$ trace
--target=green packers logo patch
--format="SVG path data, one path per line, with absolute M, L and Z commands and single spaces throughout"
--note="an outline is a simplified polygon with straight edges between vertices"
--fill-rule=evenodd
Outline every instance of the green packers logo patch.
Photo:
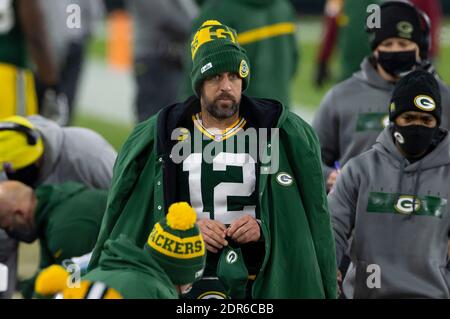
M 236 262 L 238 260 L 238 256 L 236 252 L 232 251 L 229 251 L 226 256 L 226 261 L 228 264 L 232 264 Z
M 280 172 L 276 177 L 277 182 L 281 185 L 284 186 L 288 186 L 292 185 L 293 181 L 293 177 L 288 174 L 284 172 Z
M 227 295 L 222 292 L 216 291 L 208 291 L 204 293 L 197 297 L 197 299 L 227 299 Z
M 246 78 L 249 74 L 249 68 L 247 62 L 244 60 L 242 60 L 239 67 L 239 74 L 241 78 Z
M 188 129 L 186 128 L 180 128 L 178 132 L 178 135 L 177 140 L 181 142 L 186 140 L 190 137 L 190 133 Z
M 412 34 L 414 30 L 414 28 L 412 24 L 410 22 L 406 21 L 402 21 L 397 24 L 397 28 L 400 37 L 410 39 L 412 38 Z
M 434 110 L 436 108 L 436 104 L 434 100 L 434 99 L 429 96 L 425 95 L 420 95 L 416 97 L 415 96 L 414 102 L 415 106 L 420 109 L 424 111 L 430 112 Z
M 356 132 L 369 131 L 381 131 L 389 125 L 389 115 L 385 113 L 362 113 L 358 114 L 356 126 Z
M 411 195 L 393 193 L 375 192 L 371 192 L 368 197 L 367 213 L 398 214 L 407 215 L 411 215 L 414 211 L 414 215 L 442 218 L 442 215 L 447 211 L 447 199 L 442 198 L 435 196 L 416 196 L 415 198 Z
M 395 206 L 394 207 L 397 212 L 401 214 L 405 214 L 409 215 L 410 214 L 414 211 L 419 211 L 420 209 L 421 204 L 419 199 L 418 198 L 414 198 L 411 196 L 400 196 Z

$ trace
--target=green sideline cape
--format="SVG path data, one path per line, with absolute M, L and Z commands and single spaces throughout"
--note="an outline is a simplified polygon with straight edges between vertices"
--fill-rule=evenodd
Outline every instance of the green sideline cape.
M 253 287 L 253 298 L 336 298 L 337 293 L 335 248 L 322 173 L 319 143 L 316 135 L 310 126 L 296 115 L 288 111 L 278 102 L 265 99 L 253 99 L 243 96 L 241 106 L 259 127 L 264 127 L 263 123 L 277 109 L 277 114 L 273 126 L 279 127 L 279 171 L 273 175 L 259 174 L 259 203 L 266 254 L 262 267 Z M 191 97 L 187 101 L 167 107 L 153 117 L 137 126 L 122 148 L 115 165 L 112 184 L 108 200 L 108 204 L 96 247 L 94 250 L 89 269 L 97 268 L 100 255 L 106 240 L 115 239 L 124 234 L 141 246 L 145 244 L 150 231 L 155 223 L 160 220 L 170 204 L 176 201 L 173 194 L 176 170 L 174 164 L 169 157 L 171 146 L 170 132 L 178 125 L 180 118 L 188 117 L 193 104 L 199 104 L 198 99 Z M 276 180 L 280 172 L 289 174 L 293 179 L 293 183 L 287 186 Z

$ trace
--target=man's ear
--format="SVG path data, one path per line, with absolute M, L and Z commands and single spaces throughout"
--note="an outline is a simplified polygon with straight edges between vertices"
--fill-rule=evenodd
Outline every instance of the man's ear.
M 28 220 L 28 217 L 26 211 L 20 208 L 15 208 L 13 211 L 12 220 L 14 221 L 18 219 L 21 220 Z

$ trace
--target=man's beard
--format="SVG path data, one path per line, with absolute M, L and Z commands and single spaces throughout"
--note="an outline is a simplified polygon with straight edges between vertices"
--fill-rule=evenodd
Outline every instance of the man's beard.
M 203 99 L 205 103 L 205 107 L 209 114 L 215 118 L 221 120 L 227 119 L 233 116 L 237 113 L 239 109 L 239 105 L 240 101 L 237 101 L 235 97 L 227 93 L 223 93 L 217 97 L 212 101 L 208 100 L 204 95 Z M 227 99 L 232 102 L 230 106 L 223 106 L 219 105 L 224 101 L 220 99 Z

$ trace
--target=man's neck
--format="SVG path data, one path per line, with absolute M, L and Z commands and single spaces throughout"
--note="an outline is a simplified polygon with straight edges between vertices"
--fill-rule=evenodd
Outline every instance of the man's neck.
M 219 129 L 223 131 L 231 126 L 238 120 L 239 116 L 239 112 L 236 112 L 232 117 L 224 119 L 218 119 L 209 113 L 206 109 L 202 107 L 201 116 L 202 123 L 205 128 L 210 129 L 214 128 Z

